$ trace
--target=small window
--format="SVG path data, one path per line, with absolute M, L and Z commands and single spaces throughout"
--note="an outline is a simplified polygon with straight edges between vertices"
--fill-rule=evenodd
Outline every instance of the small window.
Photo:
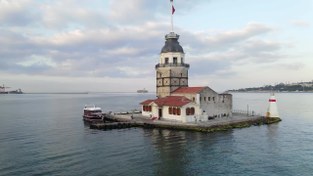
M 181 109 L 179 108 L 177 108 L 177 115 L 181 115 Z
M 145 106 L 147 105 L 143 106 L 143 111 L 150 112 L 152 112 L 152 107 L 150 106 Z
M 212 100 L 215 101 L 215 97 L 212 97 Z
M 211 101 L 211 97 L 208 97 L 208 101 Z
M 204 97 L 204 101 L 206 101 L 206 97 Z
M 177 110 L 174 106 L 173 111 L 173 115 L 176 115 L 177 111 Z
M 181 57 L 181 63 L 184 63 L 184 59 L 185 58 Z
M 189 108 L 186 108 L 186 115 L 194 115 L 195 113 L 195 108 L 193 107 Z
M 195 97 L 193 97 L 193 102 L 195 102 Z
M 172 114 L 173 110 L 172 107 L 169 107 L 169 114 Z
M 166 57 L 165 60 L 165 64 L 168 64 L 169 62 L 169 58 Z
M 186 108 L 186 115 L 190 115 L 190 108 Z
M 191 108 L 190 109 L 190 115 L 194 115 L 195 113 L 195 108 L 193 107 Z
M 173 63 L 176 64 L 177 64 L 177 57 L 173 57 Z

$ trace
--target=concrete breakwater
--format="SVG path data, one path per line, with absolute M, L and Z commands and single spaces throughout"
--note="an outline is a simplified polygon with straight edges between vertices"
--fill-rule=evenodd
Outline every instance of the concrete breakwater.
M 266 118 L 263 116 L 249 116 L 242 114 L 234 113 L 233 117 L 216 119 L 205 122 L 184 123 L 176 121 L 156 120 L 152 120 L 143 116 L 139 114 L 123 113 L 124 114 L 103 114 L 103 119 L 106 121 L 110 121 L 110 123 L 91 123 L 89 128 L 95 129 L 99 129 L 106 130 L 111 129 L 128 128 L 132 127 L 155 128 L 159 128 L 175 130 L 195 131 L 202 132 L 209 132 L 222 131 L 229 130 L 235 128 L 243 128 L 252 126 L 265 125 L 281 122 L 281 118 Z

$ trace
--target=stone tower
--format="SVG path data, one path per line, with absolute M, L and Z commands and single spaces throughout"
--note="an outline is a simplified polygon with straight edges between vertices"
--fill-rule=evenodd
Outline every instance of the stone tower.
M 180 87 L 188 87 L 188 74 L 189 64 L 184 63 L 185 59 L 185 55 L 183 49 L 178 42 L 179 36 L 173 32 L 171 32 L 165 36 L 165 44 L 162 49 L 160 55 L 159 63 L 155 66 L 156 72 L 156 87 L 157 97 L 160 98 L 165 97 L 170 95 L 172 91 L 173 91 Z

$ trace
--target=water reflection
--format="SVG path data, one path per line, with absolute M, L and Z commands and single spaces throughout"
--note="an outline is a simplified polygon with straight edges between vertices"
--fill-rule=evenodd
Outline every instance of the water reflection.
M 232 132 L 230 131 L 218 133 L 204 133 L 194 132 L 180 131 L 176 131 L 157 129 L 149 130 L 151 129 L 144 129 L 145 136 L 149 136 L 151 140 L 152 144 L 156 150 L 156 158 L 155 156 L 157 166 L 155 167 L 155 171 L 156 175 L 195 175 L 200 174 L 198 168 L 200 167 L 205 168 L 205 170 L 209 172 L 213 171 L 215 167 L 219 164 L 216 160 L 220 162 L 222 158 L 227 159 L 227 154 L 232 154 L 231 145 L 223 145 L 227 148 L 221 147 L 221 142 L 232 143 Z
M 186 155 L 187 151 L 186 144 L 187 140 L 186 139 L 186 132 L 182 131 L 173 131 L 169 130 L 155 129 L 151 130 L 145 129 L 144 132 L 151 136 L 152 146 L 154 146 L 156 150 L 156 158 L 157 160 L 155 170 L 156 175 L 185 175 L 185 165 L 187 165 L 189 161 Z

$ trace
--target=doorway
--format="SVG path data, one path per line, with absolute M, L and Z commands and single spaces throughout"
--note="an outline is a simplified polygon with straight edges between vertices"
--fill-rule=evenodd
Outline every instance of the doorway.
M 159 120 L 162 118 L 162 109 L 160 109 L 158 110 Z

